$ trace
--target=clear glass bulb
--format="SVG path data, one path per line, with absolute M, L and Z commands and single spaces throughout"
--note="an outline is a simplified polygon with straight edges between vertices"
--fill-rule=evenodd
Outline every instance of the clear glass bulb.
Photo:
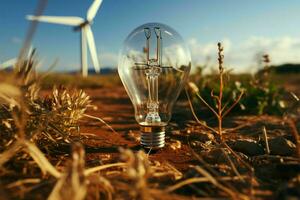
M 190 53 L 185 43 L 179 34 L 173 29 L 166 25 L 159 23 L 148 23 L 138 27 L 132 31 L 126 39 L 119 55 L 118 72 L 121 79 L 134 107 L 136 120 L 139 124 L 141 128 L 141 144 L 147 148 L 160 148 L 164 146 L 165 142 L 165 127 L 171 119 L 172 108 L 178 96 L 188 77 L 191 66 L 191 58 Z

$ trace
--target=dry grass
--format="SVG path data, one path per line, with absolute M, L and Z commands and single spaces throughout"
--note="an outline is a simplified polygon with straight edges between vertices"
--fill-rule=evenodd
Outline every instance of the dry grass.
M 69 90 L 62 87 L 52 89 L 52 94 L 42 99 L 39 93 L 41 85 L 48 87 L 53 84 L 53 76 L 48 76 L 48 80 L 42 79 L 35 71 L 36 63 L 34 50 L 28 59 L 23 58 L 36 28 L 37 23 L 33 22 L 23 49 L 22 49 L 13 74 L 3 78 L 0 87 L 0 117 L 1 121 L 0 128 L 1 132 L 0 153 L 0 178 L 6 182 L 0 184 L 4 186 L 6 194 L 14 198 L 33 198 L 31 191 L 46 185 L 48 189 L 42 189 L 45 196 L 52 200 L 73 198 L 78 199 L 113 199 L 116 195 L 120 198 L 141 199 L 150 199 L 158 192 L 148 184 L 148 177 L 163 176 L 161 169 L 168 169 L 167 175 L 178 176 L 178 172 L 171 167 L 155 168 L 154 164 L 149 162 L 146 154 L 142 151 L 135 153 L 129 150 L 121 150 L 120 157 L 123 162 L 112 163 L 91 167 L 86 167 L 84 145 L 80 142 L 82 138 L 79 127 L 79 120 L 84 117 L 96 119 L 105 124 L 113 131 L 111 127 L 101 119 L 85 113 L 91 102 L 88 95 L 81 90 Z M 72 145 L 71 159 L 66 151 L 64 155 L 56 155 L 56 149 L 67 144 Z M 98 81 L 91 81 L 81 81 L 86 87 L 97 86 Z M 46 2 L 42 0 L 36 14 L 40 16 Z M 112 81 L 106 81 L 113 84 L 117 81 L 114 75 Z M 118 190 L 124 192 L 114 194 Z M 83 136 L 88 140 L 89 136 Z M 61 80 L 65 80 L 65 75 Z M 56 81 L 58 76 L 54 76 Z
M 39 80 L 34 71 L 23 70 L 18 72 L 12 82 L 5 81 L 0 89 L 1 104 L 1 115 L 4 140 L 2 141 L 0 160 L 0 178 L 7 181 L 3 185 L 6 192 L 15 198 L 36 198 L 32 195 L 39 193 L 35 189 L 45 186 L 50 189 L 42 189 L 45 198 L 54 199 L 66 199 L 73 195 L 78 199 L 158 199 L 162 197 L 171 199 L 184 197 L 179 195 L 171 196 L 175 193 L 181 193 L 190 187 L 195 192 L 193 194 L 209 198 L 214 197 L 237 199 L 251 199 L 255 194 L 252 189 L 257 186 L 257 179 L 251 166 L 226 144 L 226 141 L 214 141 L 205 147 L 210 151 L 220 149 L 221 155 L 225 157 L 226 164 L 210 164 L 206 162 L 201 152 L 193 152 L 193 156 L 199 163 L 190 167 L 194 172 L 192 177 L 186 177 L 186 172 L 180 171 L 170 164 L 149 160 L 148 155 L 141 151 L 136 152 L 126 149 L 120 150 L 120 158 L 111 163 L 94 166 L 89 166 L 86 161 L 83 141 L 89 140 L 88 135 L 82 136 L 78 128 L 80 119 L 84 117 L 96 118 L 85 113 L 91 106 L 90 98 L 81 90 L 68 90 L 64 88 L 54 88 L 52 94 L 44 98 L 39 96 Z M 67 144 L 72 147 L 71 153 L 66 152 L 62 155 L 57 155 L 55 149 Z M 219 130 L 203 124 L 219 136 Z M 270 155 L 265 155 L 264 159 L 275 159 Z M 222 133 L 230 134 L 229 130 L 222 129 Z M 162 185 L 160 181 L 165 179 L 170 180 Z M 237 185 L 243 185 L 242 190 L 238 189 Z M 100 117 L 96 119 L 105 123 Z M 96 139 L 94 135 L 90 140 Z M 107 124 L 113 131 L 112 127 Z
M 92 108 L 90 98 L 83 90 L 70 90 L 59 86 L 52 88 L 56 75 L 43 79 L 36 74 L 35 70 L 36 62 L 33 51 L 29 59 L 24 59 L 23 56 L 33 35 L 36 24 L 32 24 L 33 28 L 29 30 L 28 39 L 20 55 L 18 63 L 12 76 L 3 76 L 0 85 L 0 131 L 0 192 L 1 198 L 28 199 L 40 198 L 54 200 L 75 199 L 79 200 L 88 199 L 185 199 L 179 194 L 200 196 L 206 199 L 254 199 L 254 187 L 258 186 L 258 181 L 254 174 L 253 166 L 230 147 L 223 136 L 242 127 L 224 130 L 223 125 L 224 118 L 241 99 L 243 92 L 235 99 L 232 105 L 223 102 L 224 76 L 223 57 L 223 47 L 218 43 L 219 82 L 220 88 L 218 96 L 212 91 L 211 96 L 217 103 L 217 108 L 212 108 L 199 94 L 199 90 L 195 84 L 189 83 L 190 88 L 199 98 L 214 114 L 218 121 L 217 128 L 211 127 L 197 118 L 187 90 L 186 90 L 191 109 L 198 123 L 217 135 L 219 140 L 213 140 L 202 146 L 205 150 L 197 151 L 189 146 L 194 161 L 187 171 L 180 171 L 168 162 L 153 161 L 142 151 L 134 152 L 128 149 L 120 149 L 119 157 L 109 163 L 93 165 L 89 165 L 85 153 L 85 141 L 97 139 L 97 136 L 81 135 L 79 125 L 80 120 L 85 117 L 95 119 L 109 127 L 112 132 L 117 133 L 112 127 L 100 118 L 86 114 L 87 109 Z M 102 87 L 97 76 L 79 81 L 68 75 L 62 75 L 60 84 L 78 87 Z M 268 155 L 253 158 L 253 163 L 262 160 L 266 163 L 287 161 L 299 163 L 299 159 L 291 157 L 281 157 Z M 299 138 L 294 117 L 288 114 L 285 121 L 290 124 L 297 142 L 298 152 L 300 156 Z M 209 163 L 205 158 L 205 154 L 215 152 L 219 153 L 216 157 L 225 158 L 223 163 Z M 41 87 L 52 89 L 52 93 L 43 99 L 39 92 Z M 119 80 L 109 76 L 104 79 L 112 85 L 119 84 Z M 71 147 L 71 151 L 63 151 L 58 154 L 57 150 L 62 146 Z M 36 15 L 40 15 L 45 4 L 41 3 Z M 300 181 L 295 178 L 288 184 L 296 184 Z M 268 144 L 267 137 L 267 132 L 265 132 L 266 144 Z
M 94 117 L 85 113 L 88 108 L 92 107 L 89 97 L 81 90 L 68 90 L 64 88 L 53 88 L 53 93 L 42 99 L 39 94 L 39 85 L 40 81 L 34 70 L 35 63 L 32 55 L 28 61 L 27 59 L 15 74 L 0 85 L 0 97 L 1 101 L 0 116 L 2 122 L 1 127 L 0 176 L 9 182 L 4 186 L 10 195 L 15 198 L 22 198 L 28 196 L 32 190 L 45 184 L 53 187 L 48 196 L 49 200 L 67 199 L 71 196 L 79 200 L 88 198 L 97 199 L 113 199 L 115 190 L 126 191 L 120 198 L 141 199 L 151 199 L 160 192 L 149 185 L 147 179 L 155 177 L 169 176 L 178 177 L 179 172 L 169 164 L 158 167 L 149 162 L 147 155 L 142 151 L 135 153 L 130 150 L 121 149 L 120 158 L 123 162 L 111 163 L 93 167 L 85 167 L 85 152 L 81 140 L 82 136 L 79 131 L 79 122 L 81 118 L 86 117 L 96 119 L 105 124 L 116 133 L 113 129 L 100 118 Z M 68 153 L 56 158 L 54 149 L 69 143 L 72 147 L 71 160 Z M 60 160 L 69 160 L 64 165 Z M 89 136 L 83 136 L 88 140 Z

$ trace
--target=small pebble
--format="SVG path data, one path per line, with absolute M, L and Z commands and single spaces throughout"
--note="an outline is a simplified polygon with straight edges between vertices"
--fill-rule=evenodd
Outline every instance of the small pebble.
M 292 142 L 289 140 L 288 140 L 282 136 L 278 136 L 278 137 L 273 138 L 269 140 L 269 143 L 270 153 L 274 155 L 289 156 L 293 155 L 295 153 L 296 149 L 296 145 Z
M 238 151 L 250 156 L 263 155 L 264 153 L 264 148 L 258 143 L 254 140 L 250 139 L 239 139 L 235 141 L 232 141 L 230 145 L 235 151 Z
M 169 143 L 170 148 L 174 150 L 181 149 L 181 142 L 178 140 L 171 139 Z
M 214 140 L 214 135 L 212 133 L 208 132 L 200 131 L 196 131 L 198 132 L 193 132 L 192 137 L 191 135 L 191 139 L 199 141 L 203 143 L 207 143 L 206 142 Z

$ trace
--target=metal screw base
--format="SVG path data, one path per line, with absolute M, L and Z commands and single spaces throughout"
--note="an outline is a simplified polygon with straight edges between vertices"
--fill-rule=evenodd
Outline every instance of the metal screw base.
M 145 147 L 144 148 L 158 149 L 164 147 L 165 145 L 165 131 L 160 131 L 162 132 L 141 132 L 141 145 Z

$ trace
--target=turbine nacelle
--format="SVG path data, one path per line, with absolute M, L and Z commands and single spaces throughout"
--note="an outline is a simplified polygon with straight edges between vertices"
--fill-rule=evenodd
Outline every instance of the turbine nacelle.
M 89 21 L 87 20 L 85 21 L 79 25 L 74 27 L 73 30 L 76 31 L 74 32 L 81 31 L 82 28 L 88 25 L 92 25 L 93 23 L 93 21 Z

